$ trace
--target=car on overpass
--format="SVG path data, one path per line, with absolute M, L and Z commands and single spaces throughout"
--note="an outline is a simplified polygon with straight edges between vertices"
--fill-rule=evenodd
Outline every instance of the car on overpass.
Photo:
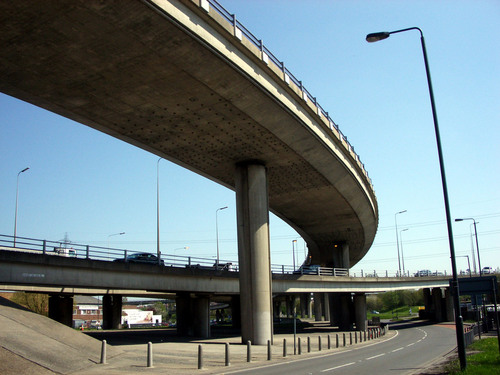
M 156 255 L 149 253 L 134 253 L 130 255 L 129 255 L 124 258 L 119 258 L 114 260 L 114 262 L 119 262 L 138 263 L 157 264 L 164 265 L 164 261 L 162 260 L 158 261 L 158 257 Z
M 419 271 L 413 276 L 418 277 L 423 277 L 432 276 L 432 272 L 429 270 L 421 270 Z

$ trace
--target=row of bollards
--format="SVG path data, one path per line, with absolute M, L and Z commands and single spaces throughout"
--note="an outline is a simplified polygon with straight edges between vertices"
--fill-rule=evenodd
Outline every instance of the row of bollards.
M 360 342 L 367 341 L 377 338 L 386 334 L 387 332 L 387 326 L 383 328 L 375 328 L 364 331 L 354 332 L 349 332 L 349 342 L 352 346 L 354 337 L 354 343 L 358 344 L 358 337 Z M 147 348 L 147 367 L 149 368 L 153 367 L 153 354 L 152 343 L 148 341 Z M 106 340 L 103 340 L 102 343 L 100 364 L 107 364 L 106 351 Z M 203 369 L 203 350 L 202 345 L 198 345 L 198 369 Z M 225 366 L 230 366 L 230 344 L 225 342 Z M 246 343 L 247 349 L 247 362 L 252 362 L 252 345 L 250 340 Z M 267 359 L 268 361 L 272 360 L 272 347 L 270 339 L 267 342 Z M 302 341 L 299 336 L 297 339 L 298 356 L 302 354 Z M 287 343 L 286 339 L 283 339 L 283 357 L 287 357 Z M 327 348 L 332 350 L 332 343 L 331 336 L 327 334 Z M 311 338 L 307 336 L 307 352 L 311 353 Z M 321 336 L 318 336 L 318 351 L 322 351 L 322 340 Z M 346 333 L 342 333 L 342 346 L 346 348 Z M 336 334 L 335 339 L 335 347 L 339 349 L 339 334 Z

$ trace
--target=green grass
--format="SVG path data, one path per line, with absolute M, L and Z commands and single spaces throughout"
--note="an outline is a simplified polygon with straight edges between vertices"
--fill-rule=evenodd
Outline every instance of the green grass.
M 489 375 L 500 374 L 500 357 L 497 337 L 478 340 L 467 348 L 467 366 L 465 371 L 461 372 L 459 361 L 455 360 L 446 367 L 446 371 L 451 375 L 455 374 L 472 375 Z M 469 355 L 469 353 L 479 351 L 479 353 Z
M 404 306 L 396 309 L 383 312 L 382 310 L 379 314 L 372 314 L 371 311 L 368 311 L 367 316 L 368 319 L 372 319 L 372 317 L 380 317 L 380 319 L 389 319 L 396 320 L 404 318 L 404 319 L 411 318 L 417 318 L 418 316 L 419 306 L 411 306 L 412 315 L 409 314 L 410 306 Z

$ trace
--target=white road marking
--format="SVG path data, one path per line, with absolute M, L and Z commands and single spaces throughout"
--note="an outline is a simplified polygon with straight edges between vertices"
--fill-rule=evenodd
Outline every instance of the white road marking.
M 392 353 L 405 349 L 402 347 L 399 348 L 391 351 Z
M 353 362 L 349 363 L 341 365 L 331 368 L 323 370 L 320 372 L 325 372 L 334 370 L 340 368 L 352 365 L 356 363 L 357 362 Z
M 385 355 L 385 353 L 381 353 L 383 354 L 376 355 L 365 359 L 368 360 L 369 360 L 380 357 Z

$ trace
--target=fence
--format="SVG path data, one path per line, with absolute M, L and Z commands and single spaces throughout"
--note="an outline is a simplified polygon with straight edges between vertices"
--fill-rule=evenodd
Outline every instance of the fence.
M 93 246 L 61 241 L 55 241 L 36 239 L 24 237 L 16 237 L 14 246 L 14 236 L 0 235 L 0 250 L 18 251 L 22 252 L 83 259 L 89 259 L 103 261 L 127 261 L 129 256 L 139 252 L 130 250 L 98 246 Z M 278 274 L 315 275 L 322 276 L 371 278 L 372 277 L 410 277 L 414 275 L 409 272 L 403 276 L 396 272 L 374 270 L 367 272 L 361 271 L 357 272 L 344 268 L 337 268 L 321 267 L 317 265 L 304 265 L 295 269 L 290 265 L 271 264 L 271 273 Z M 217 266 L 213 258 L 206 258 L 190 256 L 182 256 L 174 254 L 160 254 L 162 264 L 167 267 L 187 268 L 237 272 L 239 268 L 238 262 L 231 260 L 220 260 Z M 442 272 L 437 271 L 429 272 L 426 276 L 446 277 L 446 271 Z M 415 276 L 420 274 L 416 272 Z

